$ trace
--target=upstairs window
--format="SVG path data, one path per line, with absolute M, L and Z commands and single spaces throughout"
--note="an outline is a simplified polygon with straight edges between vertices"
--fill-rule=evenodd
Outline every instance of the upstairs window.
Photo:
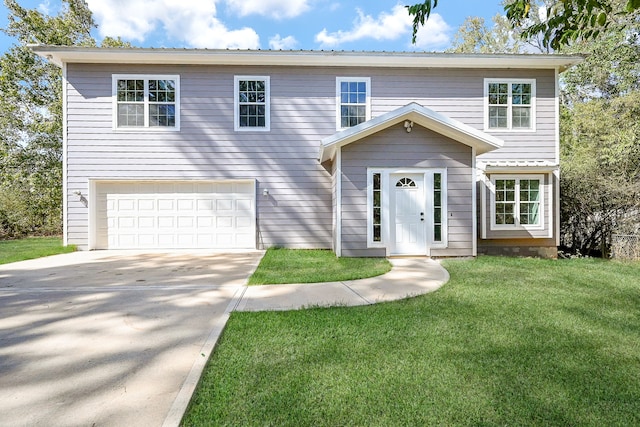
M 270 131 L 270 78 L 267 76 L 255 77 L 257 76 L 236 76 L 234 80 L 234 89 L 235 113 L 234 126 L 236 131 Z
M 338 77 L 336 86 L 337 110 L 337 130 L 355 126 L 370 119 L 370 87 L 371 85 L 370 78 L 352 78 Z
M 486 130 L 534 130 L 535 118 L 535 80 L 529 80 L 511 79 L 501 80 L 486 79 L 485 82 L 485 92 Z
M 153 128 L 157 130 L 164 129 L 179 130 L 179 76 L 171 76 L 121 75 L 113 75 L 114 119 L 114 129 L 138 129 Z

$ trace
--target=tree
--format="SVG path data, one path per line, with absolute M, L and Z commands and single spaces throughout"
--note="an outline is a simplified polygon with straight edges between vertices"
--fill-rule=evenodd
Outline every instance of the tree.
M 640 8 L 640 0 L 555 0 L 546 9 L 546 20 L 539 22 L 532 20 L 532 14 L 535 10 L 535 0 L 509 0 L 505 5 L 507 17 L 515 27 L 523 28 L 522 35 L 526 40 L 538 35 L 543 37 L 544 46 L 556 49 L 567 45 L 576 40 L 588 40 L 595 39 L 612 25 L 616 25 L 620 17 L 631 14 L 637 17 L 637 12 Z M 413 17 L 413 43 L 415 43 L 418 29 L 429 17 L 432 11 L 438 5 L 438 0 L 426 0 L 423 2 L 407 6 L 409 14 Z
M 62 93 L 60 69 L 37 56 L 27 47 L 30 42 L 53 45 L 69 45 L 96 46 L 90 32 L 95 26 L 91 12 L 84 0 L 63 0 L 61 10 L 57 16 L 47 16 L 36 10 L 25 9 L 14 0 L 5 0 L 5 4 L 10 13 L 8 27 L 3 30 L 6 34 L 16 37 L 18 42 L 0 58 L 0 171 L 0 237 L 15 237 L 27 234 L 45 234 L 60 233 L 61 227 L 62 192 Z M 106 43 L 112 46 L 124 45 L 119 39 L 107 39 Z
M 561 134 L 561 203 L 562 244 L 572 252 L 588 254 L 598 251 L 606 256 L 613 232 L 634 234 L 640 231 L 638 217 L 640 210 L 640 123 L 637 119 L 640 115 L 640 91 L 636 90 L 612 99 L 599 98 L 576 104 L 569 108 L 563 106 Z
M 497 14 L 492 18 L 493 26 L 488 28 L 483 17 L 467 17 L 454 36 L 453 45 L 446 51 L 452 53 L 521 53 L 524 49 L 524 43 L 522 39 L 515 34 L 511 28 L 507 19 L 503 15 Z

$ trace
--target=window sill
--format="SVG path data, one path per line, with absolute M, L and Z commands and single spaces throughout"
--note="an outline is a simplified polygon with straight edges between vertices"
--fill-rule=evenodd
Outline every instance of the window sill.
M 117 133 L 144 133 L 148 132 L 153 133 L 178 132 L 181 131 L 179 127 L 120 127 L 116 128 L 113 128 L 113 131 Z

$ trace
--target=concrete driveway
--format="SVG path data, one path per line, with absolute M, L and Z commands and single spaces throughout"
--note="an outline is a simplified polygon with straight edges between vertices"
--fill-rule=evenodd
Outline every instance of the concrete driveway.
M 261 258 L 263 252 L 213 254 L 204 252 L 146 253 L 127 251 L 78 252 L 0 266 L 0 426 L 160 426 L 169 418 L 181 415 L 180 407 L 190 396 L 190 391 L 179 393 L 184 384 L 195 386 L 194 374 L 205 362 L 215 340 L 241 293 L 242 286 Z

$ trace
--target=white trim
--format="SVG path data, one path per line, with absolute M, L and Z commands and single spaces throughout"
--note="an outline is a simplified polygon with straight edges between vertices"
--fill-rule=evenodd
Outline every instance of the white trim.
M 336 205 L 337 203 L 336 218 L 337 223 L 336 226 L 336 256 L 341 258 L 342 254 L 342 169 L 341 150 L 337 151 L 335 160 L 336 162 Z
M 234 130 L 240 132 L 270 132 L 270 76 L 240 75 L 236 75 L 234 78 Z M 242 80 L 255 80 L 257 81 L 262 80 L 265 84 L 265 127 L 260 127 L 257 126 L 253 127 L 249 126 L 241 127 L 239 121 L 239 82 Z
M 561 234 L 560 225 L 560 170 L 558 169 L 550 174 L 551 183 L 550 181 L 551 188 L 555 193 L 555 205 L 553 209 L 552 209 L 554 215 L 549 218 L 555 218 L 555 226 L 556 242 L 556 246 L 560 246 L 560 232 Z M 550 235 L 552 229 L 550 225 Z M 553 237 L 551 234 L 549 237 Z
M 426 216 L 424 228 L 425 238 L 425 253 L 415 255 L 431 255 L 429 251 L 448 248 L 449 227 L 448 222 L 448 168 L 404 168 L 370 167 L 367 170 L 367 184 L 366 191 L 367 207 L 366 211 L 367 231 L 367 248 L 385 248 L 390 254 L 391 246 L 391 223 L 390 219 L 391 192 L 394 188 L 390 183 L 391 175 L 412 174 L 421 174 L 423 178 L 423 194 L 425 202 L 424 210 L 431 209 L 430 214 Z M 381 242 L 373 242 L 373 226 L 372 222 L 373 214 L 372 208 L 373 194 L 372 182 L 374 173 L 379 173 L 381 177 L 381 206 L 382 210 L 381 229 Z M 433 176 L 436 172 L 442 175 L 442 242 L 434 242 L 434 217 L 433 213 L 434 205 L 433 195 L 434 191 L 434 181 Z
M 68 84 L 67 77 L 67 68 L 66 64 L 63 64 L 62 69 L 62 101 L 63 105 L 62 112 L 62 177 L 62 195 L 63 227 L 63 246 L 67 246 L 69 244 L 68 233 L 68 205 L 69 199 L 68 194 L 68 180 L 67 176 L 68 166 L 68 126 L 67 122 L 68 118 L 68 107 L 67 88 Z
M 368 136 L 404 121 L 409 120 L 417 124 L 468 146 L 476 148 L 476 154 L 482 154 L 502 147 L 504 142 L 500 139 L 439 113 L 415 103 L 411 103 L 353 127 L 345 129 L 323 139 L 320 146 L 319 159 L 321 163 L 333 158 L 338 148 L 360 140 Z
M 98 202 L 98 186 L 113 183 L 126 184 L 155 183 L 227 183 L 231 182 L 238 183 L 251 183 L 252 187 L 252 191 L 245 194 L 251 194 L 253 199 L 252 215 L 254 236 L 253 241 L 253 249 L 258 248 L 258 208 L 257 203 L 258 203 L 256 191 L 257 187 L 257 180 L 253 178 L 213 179 L 196 179 L 162 178 L 155 179 L 145 178 L 137 179 L 125 178 L 88 178 L 89 189 L 88 202 L 89 215 L 88 234 L 88 249 L 91 250 L 98 248 Z
M 487 239 L 487 192 L 489 184 L 488 183 L 488 177 L 483 173 L 480 178 L 481 186 L 481 194 L 482 200 L 480 213 L 481 215 L 481 239 Z
M 112 129 L 117 132 L 173 132 L 180 131 L 180 75 L 154 74 L 112 74 Z M 123 79 L 133 79 L 144 80 L 144 126 L 134 127 L 118 127 L 117 81 Z M 175 126 L 149 126 L 149 95 L 148 80 L 173 80 L 175 83 L 175 109 Z
M 524 69 L 551 69 L 559 67 L 561 71 L 583 61 L 584 57 L 575 55 L 521 54 L 467 54 L 408 52 L 369 52 L 323 51 L 199 49 L 167 48 L 105 48 L 70 46 L 29 45 L 30 49 L 42 57 L 59 66 L 63 63 L 120 63 L 143 64 L 201 64 L 234 65 L 313 66 L 419 68 Z
M 474 179 L 471 180 L 472 184 L 472 231 L 473 235 L 472 244 L 472 256 L 477 257 L 478 225 L 477 216 L 477 187 L 478 185 L 477 176 L 476 156 L 475 149 L 472 148 L 472 175 Z
M 92 250 L 96 249 L 97 245 L 97 214 L 98 216 L 97 207 L 97 184 L 98 180 L 89 179 L 88 184 L 89 188 L 88 203 L 89 218 L 88 231 L 88 249 Z
M 384 220 L 384 215 L 382 215 L 381 222 L 381 240 L 377 242 L 373 240 L 373 221 L 371 220 L 373 217 L 373 174 L 380 174 L 380 184 L 381 198 L 380 202 L 381 206 L 381 215 L 384 211 L 383 200 L 384 196 L 383 187 L 385 176 L 383 168 L 367 168 L 367 221 L 367 248 L 382 248 L 386 247 L 385 243 Z
M 341 83 L 346 82 L 364 82 L 366 85 L 366 96 L 365 105 L 366 109 L 365 118 L 365 122 L 371 119 L 371 77 L 336 77 L 336 130 L 339 131 L 343 129 L 347 129 L 349 127 L 341 127 L 341 108 L 342 104 L 341 99 Z
M 501 133 L 531 133 L 536 132 L 536 124 L 537 120 L 536 107 L 537 100 L 536 93 L 536 79 L 499 78 L 484 78 L 484 94 L 483 98 L 484 118 L 484 132 Z M 509 92 L 507 108 L 508 114 L 507 118 L 508 128 L 493 128 L 489 127 L 489 113 L 488 90 L 488 86 L 492 83 L 505 83 L 509 85 Z M 512 113 L 513 109 L 511 92 L 513 83 L 531 84 L 531 106 L 530 108 L 531 128 L 512 128 Z
M 524 230 L 544 230 L 545 225 L 544 218 L 546 193 L 550 190 L 548 184 L 545 184 L 544 174 L 492 174 L 488 183 L 491 195 L 490 206 L 490 230 L 495 231 Z M 523 225 L 519 223 L 520 194 L 519 183 L 520 180 L 539 180 L 540 185 L 539 190 L 541 191 L 539 204 L 540 219 L 539 224 L 533 225 Z M 495 219 L 496 214 L 495 209 L 496 202 L 495 197 L 495 182 L 497 179 L 502 180 L 516 180 L 519 184 L 516 184 L 514 205 L 515 209 L 514 215 L 516 220 L 514 225 L 508 225 L 496 224 Z
M 439 242 L 435 242 L 433 233 L 435 225 L 433 219 L 433 210 L 428 218 L 427 225 L 428 232 L 427 235 L 427 242 L 428 250 L 435 249 L 444 249 L 448 247 L 448 237 L 449 233 L 448 220 L 449 215 L 448 208 L 448 168 L 434 168 L 432 169 L 427 169 L 425 176 L 429 177 L 430 185 L 425 189 L 432 199 L 435 190 L 434 185 L 433 174 L 437 173 L 441 173 L 441 182 L 442 186 L 441 191 L 441 236 L 442 240 Z M 432 202 L 431 209 L 435 208 L 433 200 Z

